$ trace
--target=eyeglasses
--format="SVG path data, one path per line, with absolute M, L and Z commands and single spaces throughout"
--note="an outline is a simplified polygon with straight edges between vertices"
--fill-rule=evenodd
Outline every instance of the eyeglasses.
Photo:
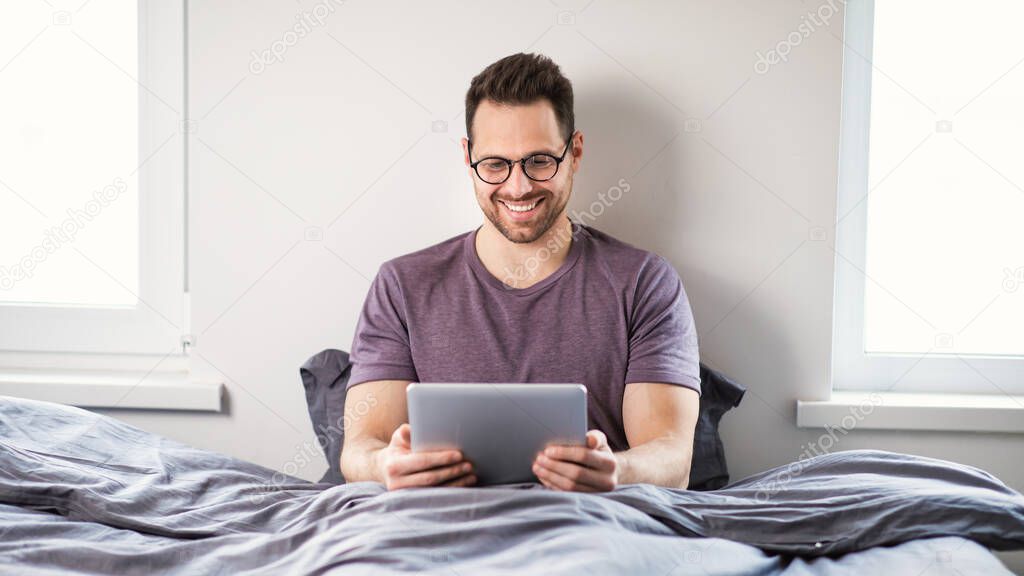
M 484 158 L 470 164 L 478 176 L 483 182 L 494 185 L 502 184 L 510 177 L 514 164 L 519 163 L 524 174 L 531 180 L 541 182 L 550 180 L 556 175 L 560 165 L 564 160 L 573 136 L 570 136 L 560 156 L 555 156 L 545 153 L 534 154 L 515 161 L 496 156 Z M 471 142 L 469 142 L 469 152 L 472 156 Z

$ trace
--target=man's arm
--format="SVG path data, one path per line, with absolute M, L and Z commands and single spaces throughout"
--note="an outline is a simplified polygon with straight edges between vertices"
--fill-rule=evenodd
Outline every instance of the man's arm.
M 412 452 L 409 426 L 405 422 L 407 418 L 406 391 L 409 381 L 388 380 L 367 382 L 353 386 L 347 391 L 346 406 L 363 404 L 374 407 L 363 415 L 346 418 L 344 433 L 345 437 L 340 463 L 343 476 L 350 482 L 373 481 L 384 483 L 389 490 L 418 486 L 467 486 L 476 483 L 471 466 L 458 450 Z
M 379 462 L 380 451 L 388 446 L 391 435 L 404 421 L 407 413 L 405 389 L 408 381 L 388 380 L 362 383 L 349 389 L 346 396 L 346 406 L 366 405 L 373 407 L 360 417 L 352 416 L 344 419 L 344 439 L 340 462 L 341 470 L 347 481 L 372 481 L 383 482 Z
M 694 433 L 699 410 L 699 397 L 696 391 L 681 386 L 657 383 L 631 383 L 626 386 L 623 401 L 624 427 L 631 449 L 613 454 L 603 433 L 594 429 L 587 433 L 587 446 L 548 446 L 535 460 L 534 471 L 544 485 L 557 490 L 594 492 L 612 490 L 619 484 L 648 483 L 675 488 L 688 487 Z
M 657 383 L 632 383 L 626 385 L 623 401 L 624 429 L 631 449 L 616 454 L 619 484 L 648 483 L 675 488 L 688 488 L 695 429 L 699 411 L 699 395 L 695 390 L 677 385 Z

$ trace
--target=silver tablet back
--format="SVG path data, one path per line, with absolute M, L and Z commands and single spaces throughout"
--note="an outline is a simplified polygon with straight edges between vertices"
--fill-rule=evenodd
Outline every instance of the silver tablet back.
M 478 485 L 537 481 L 531 467 L 536 454 L 549 443 L 584 445 L 587 428 L 587 389 L 579 384 L 446 384 L 414 383 L 407 386 L 407 401 L 413 451 L 458 448 L 474 465 Z

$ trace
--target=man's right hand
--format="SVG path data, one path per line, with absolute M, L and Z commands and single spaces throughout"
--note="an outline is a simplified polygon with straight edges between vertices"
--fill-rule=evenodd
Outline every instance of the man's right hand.
M 476 481 L 471 462 L 466 461 L 459 450 L 444 450 L 411 452 L 411 429 L 409 424 L 402 424 L 392 435 L 389 445 L 380 451 L 379 457 L 381 476 L 387 489 L 392 490 L 414 487 L 445 486 L 457 487 L 474 485 Z

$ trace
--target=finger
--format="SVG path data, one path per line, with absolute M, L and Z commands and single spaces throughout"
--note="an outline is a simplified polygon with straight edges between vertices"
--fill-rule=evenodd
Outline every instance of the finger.
M 546 485 L 554 489 L 563 491 L 586 492 L 598 492 L 596 488 L 583 484 L 541 465 L 536 465 L 533 471 L 541 481 Z
M 410 474 L 464 463 L 469 464 L 458 450 L 437 450 L 412 453 L 400 459 L 406 461 L 407 465 L 400 470 L 403 474 Z
M 450 450 L 430 451 L 410 453 L 396 458 L 391 462 L 388 472 L 394 475 L 407 475 L 436 468 L 447 466 L 463 462 L 463 457 L 459 451 Z
M 540 483 L 547 488 L 553 490 L 560 490 L 555 486 L 553 485 L 546 479 L 547 478 L 535 473 Z
M 409 449 L 411 448 L 411 430 L 408 424 L 401 424 L 394 432 L 391 439 L 391 444 L 402 448 Z
M 541 455 L 553 459 L 557 460 L 582 464 L 587 464 L 592 450 L 589 448 L 581 446 L 548 446 Z
M 448 487 L 466 487 L 475 485 L 477 481 L 476 475 L 469 473 L 462 476 L 445 482 L 439 486 Z
M 568 479 L 578 485 L 583 485 L 591 487 L 597 490 L 609 490 L 612 488 L 610 479 L 607 474 L 584 467 L 574 463 L 557 461 L 542 456 L 539 460 L 539 465 L 542 470 L 546 470 L 552 472 Z
M 592 449 L 579 446 L 551 446 L 546 449 L 542 455 L 554 460 L 576 463 L 596 470 L 605 471 L 609 471 L 613 469 L 613 457 L 600 450 Z
M 599 449 L 608 445 L 607 442 L 607 438 L 605 434 L 599 430 L 594 429 L 587 432 L 587 445 L 593 449 Z
M 398 484 L 404 487 L 423 486 L 435 486 L 464 475 L 470 472 L 472 468 L 468 463 L 464 462 L 460 464 L 426 471 L 408 475 L 403 477 L 399 480 Z
M 553 490 L 568 491 L 572 491 L 572 485 L 569 480 L 556 475 L 547 469 L 536 463 L 533 467 L 533 471 L 542 484 Z
M 571 480 L 555 473 L 538 462 L 534 464 L 532 470 L 536 477 L 546 486 L 554 490 L 573 491 L 573 484 Z

